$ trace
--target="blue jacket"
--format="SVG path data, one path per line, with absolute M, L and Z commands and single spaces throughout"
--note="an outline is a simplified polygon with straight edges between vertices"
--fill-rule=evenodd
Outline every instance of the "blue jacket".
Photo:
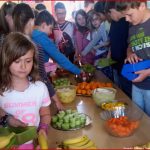
M 34 42 L 39 44 L 43 49 L 45 54 L 44 58 L 45 56 L 45 62 L 48 62 L 49 58 L 51 58 L 55 61 L 62 67 L 67 70 L 75 74 L 80 74 L 80 69 L 69 61 L 68 58 L 67 58 L 59 51 L 55 45 L 49 38 L 47 34 L 36 29 L 34 30 L 33 30 L 32 34 L 32 38 Z

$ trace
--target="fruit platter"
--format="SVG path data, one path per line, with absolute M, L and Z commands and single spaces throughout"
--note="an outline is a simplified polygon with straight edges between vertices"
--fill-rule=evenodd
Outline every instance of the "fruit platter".
M 104 110 L 115 110 L 117 108 L 122 107 L 126 107 L 129 105 L 127 103 L 119 101 L 113 100 L 115 101 L 109 102 L 105 102 L 100 105 L 100 107 Z
M 67 131 L 76 130 L 84 127 L 88 125 L 92 122 L 90 117 L 88 115 L 81 113 L 80 113 L 75 110 L 67 109 L 69 110 L 59 111 L 56 115 L 52 116 L 51 124 L 53 128 L 60 130 Z
M 66 78 L 61 78 L 54 80 L 53 83 L 55 87 L 64 86 L 70 85 L 70 80 Z
M 97 89 L 95 88 L 106 87 L 112 87 L 112 83 L 106 83 L 93 81 L 89 83 L 85 82 L 79 83 L 77 85 L 77 91 L 76 91 L 78 96 L 81 96 L 79 95 L 84 96 L 92 96 L 92 90 Z

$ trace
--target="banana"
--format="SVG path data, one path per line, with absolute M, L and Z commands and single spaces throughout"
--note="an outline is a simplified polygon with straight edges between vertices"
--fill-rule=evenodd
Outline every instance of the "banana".
M 71 147 L 69 146 L 74 147 L 80 147 L 87 144 L 90 140 L 88 138 L 83 141 L 78 143 L 77 143 L 69 145 L 65 145 L 69 148 Z
M 69 145 L 69 149 L 86 149 L 91 147 L 95 147 L 95 145 L 93 141 L 89 140 L 89 142 L 84 145 L 80 146 L 77 146 Z
M 88 138 L 85 134 L 84 136 L 77 137 L 77 138 L 68 139 L 64 141 L 63 140 L 63 145 L 69 145 L 81 142 Z
M 96 146 L 93 146 L 86 148 L 92 150 L 94 149 L 98 149 L 97 148 Z
M 43 133 L 41 130 L 38 134 L 38 141 L 41 149 L 48 149 L 48 142 L 45 134 L 43 130 Z
M 0 139 L 0 149 L 5 148 L 5 146 L 7 146 L 12 138 L 16 135 L 14 134 L 16 133 L 12 132 L 8 135 L 6 136 L 1 136 Z

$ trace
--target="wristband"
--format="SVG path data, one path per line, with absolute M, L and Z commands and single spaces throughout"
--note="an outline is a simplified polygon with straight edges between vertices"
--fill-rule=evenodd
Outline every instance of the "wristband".
M 38 129 L 37 130 L 39 133 L 40 129 L 43 129 L 46 133 L 47 135 L 48 133 L 48 124 L 42 123 L 40 123 Z
M 8 123 L 8 118 L 13 116 L 7 113 L 2 117 L 0 119 L 0 125 L 3 125 L 1 126 L 6 127 Z

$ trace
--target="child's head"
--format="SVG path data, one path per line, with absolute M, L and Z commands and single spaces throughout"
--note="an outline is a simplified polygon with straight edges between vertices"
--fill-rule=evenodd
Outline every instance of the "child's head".
M 0 12 L 0 28 L 3 32 L 7 34 L 8 33 L 13 30 L 13 24 L 12 13 L 14 9 L 14 8 L 16 5 L 16 3 L 12 2 L 5 2 L 2 6 Z
M 31 81 L 33 82 L 39 79 L 38 72 L 38 68 L 36 54 L 36 49 L 34 45 L 30 39 L 21 33 L 17 32 L 15 32 L 9 34 L 4 41 L 2 48 L 0 52 L 0 73 L 1 71 L 0 78 L 0 94 L 2 94 L 2 93 L 10 88 L 11 88 L 11 81 L 13 81 L 13 79 L 27 79 L 29 75 L 31 77 Z
M 39 12 L 40 12 L 44 10 L 46 10 L 46 6 L 44 4 L 40 3 L 38 3 L 35 7 L 35 9 Z
M 134 25 L 136 25 L 144 22 L 145 20 L 146 13 L 147 9 L 146 2 L 140 1 L 141 0 L 137 1 L 133 1 L 121 2 L 117 2 L 116 6 L 118 11 L 121 11 L 125 16 L 126 17 L 126 21 L 127 21 L 133 24 Z
M 87 15 L 85 11 L 81 9 L 76 12 L 75 21 L 76 25 L 79 26 L 83 27 L 87 25 Z
M 100 19 L 103 21 L 107 20 L 107 18 L 105 12 L 105 1 L 100 1 L 96 2 L 94 6 L 94 10 L 98 13 L 99 13 Z
M 105 12 L 110 16 L 112 20 L 117 21 L 121 20 L 119 19 L 125 16 L 120 12 L 116 10 L 116 2 L 109 1 L 111 2 L 107 2 L 105 6 Z
M 52 33 L 52 29 L 54 25 L 55 21 L 52 15 L 46 10 L 45 10 L 41 12 L 37 15 L 35 22 L 35 25 L 38 26 L 39 29 L 43 32 L 44 32 L 49 35 Z
M 90 27 L 92 29 L 98 29 L 99 28 L 101 24 L 101 20 L 99 15 L 96 11 L 92 10 L 88 12 L 89 28 Z
M 34 14 L 31 8 L 28 4 L 22 3 L 19 4 L 18 3 L 14 9 L 13 14 L 13 18 L 15 29 L 15 31 L 21 32 L 27 34 L 27 35 L 31 35 L 33 29 L 34 23 Z
M 94 7 L 94 0 L 85 0 L 84 3 L 84 10 L 87 12 L 93 9 Z
M 62 2 L 58 2 L 57 4 L 56 2 L 55 9 L 55 14 L 58 22 L 60 23 L 64 23 L 65 22 L 66 14 L 66 10 L 65 6 Z

